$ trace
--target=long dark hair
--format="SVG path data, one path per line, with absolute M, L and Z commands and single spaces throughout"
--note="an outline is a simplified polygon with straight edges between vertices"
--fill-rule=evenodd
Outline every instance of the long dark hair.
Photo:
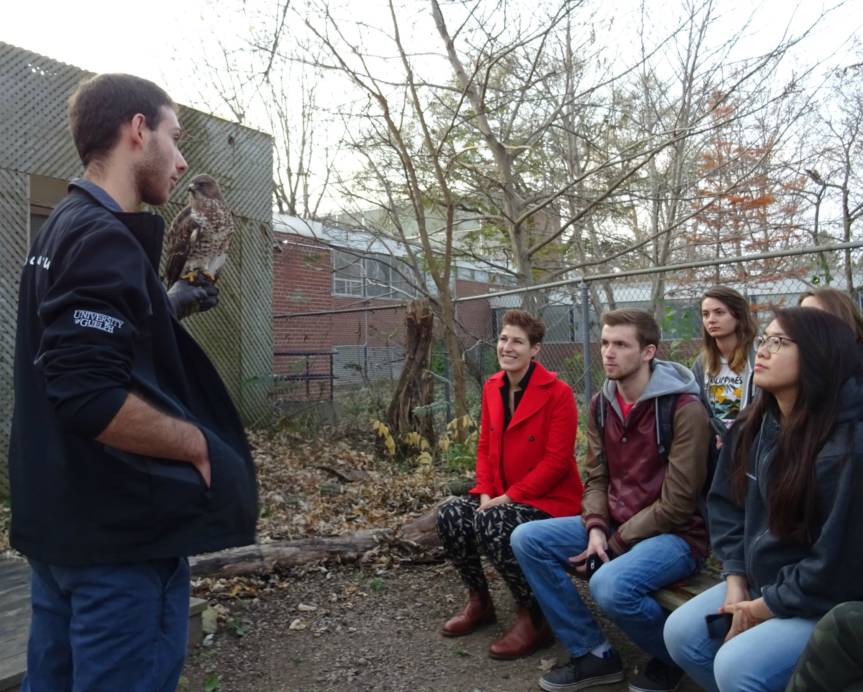
M 743 371 L 746 365 L 756 333 L 756 323 L 749 304 L 746 298 L 734 289 L 724 286 L 714 286 L 703 294 L 702 299 L 713 298 L 726 306 L 736 320 L 735 333 L 737 337 L 737 342 L 732 356 L 729 360 L 729 366 L 734 372 L 739 373 Z M 706 329 L 702 321 L 703 343 L 703 360 L 706 372 L 710 375 L 715 375 L 719 373 L 721 365 L 721 354 L 715 340 Z
M 834 430 L 840 410 L 840 392 L 843 384 L 859 370 L 859 356 L 854 334 L 846 323 L 828 312 L 811 308 L 790 308 L 775 311 L 774 317 L 788 336 L 796 344 L 799 354 L 799 371 L 796 400 L 790 413 L 782 420 L 775 454 L 768 467 L 768 527 L 776 535 L 791 542 L 810 543 L 818 512 L 815 477 L 817 455 Z M 733 488 L 736 499 L 742 504 L 745 498 L 750 457 L 764 415 L 770 413 L 779 421 L 780 415 L 775 396 L 762 388 L 760 395 L 743 411 L 735 424 L 739 428 L 734 445 Z

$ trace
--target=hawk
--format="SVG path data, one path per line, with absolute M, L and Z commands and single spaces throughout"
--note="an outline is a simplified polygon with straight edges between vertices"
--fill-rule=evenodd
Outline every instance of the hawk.
M 216 280 L 226 259 L 228 248 L 235 229 L 231 211 L 224 202 L 218 183 L 213 177 L 204 174 L 194 177 L 189 186 L 188 205 L 175 217 L 168 234 L 168 251 L 164 278 L 168 288 L 181 278 L 193 283 L 197 283 L 199 272 L 212 281 Z

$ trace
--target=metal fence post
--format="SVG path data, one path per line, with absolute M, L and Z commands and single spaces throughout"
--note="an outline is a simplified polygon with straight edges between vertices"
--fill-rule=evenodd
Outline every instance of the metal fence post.
M 445 378 L 444 387 L 446 406 L 446 416 L 445 427 L 452 419 L 451 398 L 451 387 L 450 383 L 451 379 L 451 372 L 449 356 L 449 352 L 445 349 L 443 353 L 444 376 Z
M 370 382 L 369 373 L 368 347 L 367 342 L 363 344 L 363 371 L 366 382 L 368 383 Z
M 583 364 L 584 370 L 584 382 L 585 406 L 588 406 L 591 399 L 592 393 L 591 355 L 590 348 L 590 327 L 589 298 L 588 285 L 586 281 L 582 281 L 581 286 L 582 320 Z

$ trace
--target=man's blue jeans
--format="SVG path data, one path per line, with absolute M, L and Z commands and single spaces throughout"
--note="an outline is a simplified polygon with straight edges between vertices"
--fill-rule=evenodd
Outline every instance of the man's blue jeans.
M 640 541 L 631 550 L 600 567 L 589 582 L 590 591 L 598 607 L 640 647 L 654 657 L 668 663 L 672 662 L 663 642 L 662 633 L 667 614 L 651 596 L 651 592 L 690 576 L 698 566 L 687 543 L 677 535 L 664 534 Z M 588 535 L 580 517 L 564 517 L 526 523 L 519 526 L 511 536 L 512 548 L 552 629 L 573 656 L 582 656 L 603 642 L 604 636 L 580 597 L 568 570 L 568 558 L 583 552 L 587 547 Z
M 722 582 L 692 599 L 674 611 L 665 625 L 664 638 L 672 658 L 704 689 L 713 692 L 763 692 L 784 690 L 799 657 L 805 647 L 816 624 L 817 619 L 791 618 L 773 618 L 739 634 L 724 644 L 722 639 L 709 639 L 704 618 L 707 613 L 716 613 L 725 600 L 726 584 Z
M 32 617 L 27 656 L 27 672 L 21 692 L 174 691 L 183 666 L 187 636 L 190 588 L 189 567 L 186 557 L 132 564 L 77 567 L 63 567 L 30 560 L 32 571 Z

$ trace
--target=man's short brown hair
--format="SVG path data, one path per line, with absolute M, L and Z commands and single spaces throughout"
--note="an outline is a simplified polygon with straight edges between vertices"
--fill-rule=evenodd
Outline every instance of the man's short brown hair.
M 74 142 L 80 157 L 85 166 L 108 153 L 118 141 L 121 126 L 132 119 L 137 114 L 143 114 L 148 128 L 153 131 L 158 127 L 162 116 L 161 107 L 175 108 L 174 103 L 162 88 L 150 81 L 127 74 L 101 74 L 82 82 L 69 99 L 69 122 Z
M 635 327 L 637 338 L 642 349 L 649 345 L 658 347 L 661 335 L 659 327 L 653 316 L 646 311 L 634 308 L 623 308 L 607 312 L 602 315 L 602 325 L 617 326 L 629 325 Z
M 525 331 L 532 346 L 543 341 L 545 333 L 545 326 L 542 320 L 525 311 L 517 309 L 510 309 L 504 313 L 502 320 L 502 327 L 507 325 L 519 327 Z

